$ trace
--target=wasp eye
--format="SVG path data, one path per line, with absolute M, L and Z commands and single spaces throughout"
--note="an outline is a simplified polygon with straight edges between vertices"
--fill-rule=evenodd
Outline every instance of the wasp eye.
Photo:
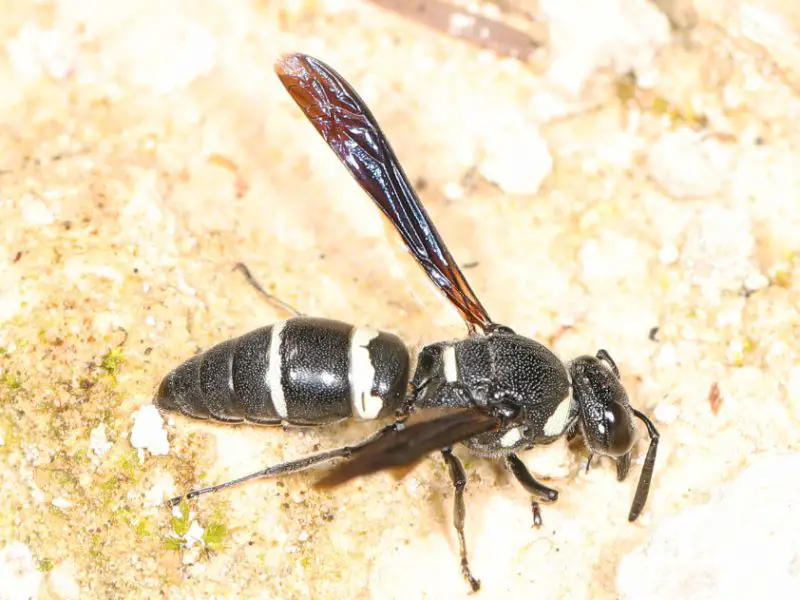
M 626 407 L 616 402 L 612 402 L 606 409 L 604 415 L 605 424 L 608 435 L 608 446 L 607 451 L 609 456 L 621 456 L 629 452 L 632 447 L 635 440 L 634 429 L 632 425 L 630 414 Z

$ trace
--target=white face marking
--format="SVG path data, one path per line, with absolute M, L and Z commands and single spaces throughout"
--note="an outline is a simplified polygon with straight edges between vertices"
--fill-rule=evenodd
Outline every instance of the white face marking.
M 572 401 L 571 386 L 570 391 L 557 407 L 555 411 L 547 421 L 544 426 L 543 431 L 544 435 L 549 436 L 557 436 L 562 434 L 567 427 Z
M 458 381 L 458 366 L 455 351 L 455 347 L 451 345 L 446 347 L 443 353 L 443 363 L 444 373 L 446 381 L 451 383 Z
M 383 399 L 372 394 L 372 389 L 375 377 L 375 369 L 372 363 L 368 348 L 369 343 L 378 336 L 379 332 L 371 329 L 354 327 L 351 333 L 350 346 L 350 366 L 349 373 L 351 392 L 351 400 L 354 417 L 363 420 L 376 419 L 383 406 Z
M 271 394 L 272 403 L 279 417 L 286 420 L 288 413 L 284 393 L 281 381 L 281 357 L 282 333 L 287 321 L 279 321 L 274 324 L 272 328 L 268 360 L 268 368 L 265 376 L 266 380 L 265 382 Z
M 522 439 L 522 427 L 516 427 L 506 432 L 500 439 L 500 445 L 505 448 L 509 448 L 514 446 L 518 442 Z

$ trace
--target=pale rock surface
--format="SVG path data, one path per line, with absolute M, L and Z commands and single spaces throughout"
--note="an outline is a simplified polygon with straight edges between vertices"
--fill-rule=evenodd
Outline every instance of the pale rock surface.
M 599 68 L 612 66 L 616 72 L 621 74 L 633 69 L 650 67 L 656 50 L 669 40 L 669 24 L 667 18 L 646 0 L 540 0 L 539 4 L 542 16 L 549 26 L 552 49 L 552 60 L 547 77 L 575 93 L 583 86 L 589 76 Z
M 701 287 L 706 293 L 716 293 L 720 290 L 736 291 L 742 289 L 748 279 L 757 273 L 757 266 L 755 262 L 755 241 L 750 217 L 744 207 L 715 204 L 708 204 L 700 208 L 696 218 L 688 228 L 681 255 L 681 260 L 692 283 Z
M 651 600 L 734 598 L 795 597 L 800 587 L 800 542 L 796 533 L 800 530 L 800 477 L 800 454 L 788 454 L 759 459 L 730 483 L 721 488 L 707 504 L 690 508 L 661 523 L 646 542 L 623 559 L 618 570 L 617 582 L 619 597 L 626 600 L 646 599 Z
M 686 127 L 673 132 L 665 133 L 651 149 L 648 158 L 648 165 L 651 175 L 671 195 L 677 199 L 707 197 L 714 196 L 721 191 L 726 179 L 731 160 L 729 151 L 718 142 L 708 138 L 703 133 L 692 131 Z
M 539 67 L 498 57 L 357 0 L 242 3 L 72 0 L 38 3 L 12 0 L 0 23 L 0 107 L 7 116 L 0 130 L 0 352 L 0 540 L 18 540 L 27 589 L 57 597 L 144 598 L 523 598 L 613 599 L 618 595 L 614 574 L 621 558 L 669 518 L 734 478 L 754 454 L 796 451 L 800 414 L 798 346 L 800 188 L 797 11 L 794 0 L 696 0 L 697 23 L 687 44 L 670 36 L 668 20 L 650 0 L 543 0 L 533 9 L 553 39 Z M 617 361 L 633 404 L 658 421 L 662 443 L 647 509 L 633 526 L 625 520 L 647 443 L 638 442 L 630 478 L 618 484 L 611 460 L 600 460 L 585 474 L 586 450 L 563 441 L 522 455 L 534 474 L 560 492 L 558 503 L 543 507 L 544 528 L 534 530 L 529 497 L 503 468 L 458 449 L 468 473 L 466 535 L 473 569 L 484 585 L 479 597 L 471 597 L 458 569 L 458 541 L 452 526 L 453 489 L 439 456 L 423 460 L 405 482 L 377 474 L 330 493 L 313 490 L 314 473 L 258 482 L 196 499 L 186 520 L 162 505 L 171 496 L 368 436 L 376 423 L 351 423 L 302 431 L 222 426 L 170 415 L 167 425 L 149 404 L 165 372 L 201 349 L 285 317 L 258 298 L 231 266 L 243 260 L 267 289 L 303 312 L 394 332 L 412 345 L 464 335 L 463 323 L 412 263 L 392 254 L 377 211 L 306 121 L 273 74 L 272 62 L 293 50 L 318 56 L 342 72 L 370 104 L 444 239 L 492 317 L 569 358 L 607 347 Z M 686 170 L 671 156 L 651 173 L 650 149 L 677 141 L 689 141 L 671 146 L 709 164 L 707 172 Z M 125 361 L 110 374 L 98 367 L 114 347 Z M 638 86 L 629 90 L 616 79 L 633 68 Z M 488 1 L 498 14 L 518 3 Z M 208 553 L 202 538 L 221 541 L 222 548 Z M 721 406 L 708 401 L 716 382 Z

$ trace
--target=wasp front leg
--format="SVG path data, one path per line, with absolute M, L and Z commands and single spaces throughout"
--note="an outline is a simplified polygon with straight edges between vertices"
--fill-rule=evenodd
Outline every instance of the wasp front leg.
M 537 500 L 547 503 L 554 503 L 558 498 L 558 491 L 548 487 L 536 480 L 521 460 L 514 454 L 510 454 L 505 457 L 506 464 L 522 487 L 533 496 L 532 501 L 532 507 L 534 526 L 541 527 L 542 523 L 541 511 Z

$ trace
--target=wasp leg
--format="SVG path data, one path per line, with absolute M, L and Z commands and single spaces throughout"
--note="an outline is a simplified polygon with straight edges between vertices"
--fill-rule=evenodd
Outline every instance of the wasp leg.
M 532 509 L 534 522 L 534 526 L 541 527 L 542 523 L 541 512 L 537 499 L 546 503 L 550 503 L 555 502 L 558 498 L 558 491 L 548 487 L 536 480 L 521 460 L 514 454 L 510 454 L 505 458 L 506 464 L 522 487 L 532 495 Z
M 193 490 L 183 495 L 168 500 L 168 506 L 176 506 L 184 499 L 189 500 L 201 495 L 214 492 L 241 484 L 255 479 L 277 477 L 299 472 L 329 461 L 339 458 L 349 458 L 354 452 L 391 432 L 400 430 L 404 427 L 403 418 L 383 428 L 361 442 L 357 444 L 323 452 L 302 458 L 274 465 L 248 475 L 213 486 Z
M 235 265 L 233 270 L 241 272 L 247 281 L 268 303 L 277 308 L 294 316 L 303 316 L 303 314 L 287 303 L 266 291 L 258 281 L 251 273 L 249 269 L 245 264 L 240 262 Z
M 451 479 L 455 489 L 454 502 L 454 513 L 453 520 L 458 536 L 459 540 L 462 574 L 469 584 L 473 592 L 477 592 L 480 588 L 480 581 L 472 575 L 469 566 L 464 533 L 465 513 L 464 492 L 467 481 L 465 471 L 461 462 L 457 457 L 452 454 L 452 448 L 447 447 L 441 450 L 443 457 L 448 465 Z

